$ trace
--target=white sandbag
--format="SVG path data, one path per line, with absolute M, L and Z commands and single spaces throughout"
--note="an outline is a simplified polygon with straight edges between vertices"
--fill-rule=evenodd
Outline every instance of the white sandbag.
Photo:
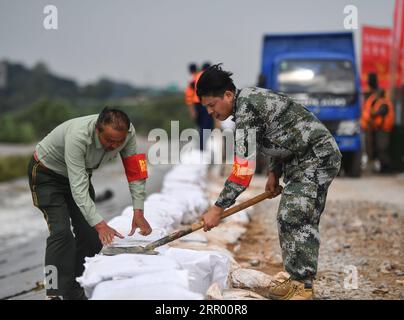
M 185 190 L 189 192 L 195 192 L 200 194 L 204 194 L 203 189 L 199 186 L 194 184 L 186 183 L 179 181 L 173 181 L 166 180 L 163 182 L 162 191 L 163 195 L 165 193 L 180 192 L 183 190 Z
M 260 291 L 259 293 L 263 296 L 263 291 L 268 290 L 273 283 L 273 278 L 269 275 L 257 270 L 251 269 L 240 268 L 233 271 L 230 275 L 232 287 L 237 288 L 244 288 L 249 289 L 255 292 Z
M 159 272 L 141 274 L 129 279 L 114 280 L 110 281 L 105 281 L 97 285 L 94 290 L 91 299 L 94 300 L 136 300 L 179 299 L 183 300 L 186 299 L 202 299 L 203 296 L 189 290 L 188 273 L 186 270 L 178 270 L 172 269 Z
M 223 299 L 222 290 L 217 282 L 214 282 L 208 289 L 205 296 L 207 300 L 221 300 Z
M 173 199 L 171 198 L 170 202 L 165 201 L 149 200 L 151 199 L 146 200 L 150 205 L 161 209 L 173 220 L 172 227 L 176 227 L 180 225 L 183 218 L 183 216 L 186 211 L 186 207 L 182 206 Z
M 210 242 L 226 245 L 227 244 L 233 244 L 237 243 L 238 239 L 245 233 L 247 229 L 239 224 L 235 224 L 231 222 L 220 224 L 220 225 L 208 232 L 207 232 L 206 236 Z
M 203 231 L 198 231 L 189 234 L 179 239 L 180 242 L 192 242 L 208 244 L 208 240 L 207 238 Z
M 122 211 L 121 216 L 128 216 L 133 217 L 133 211 L 134 213 L 133 206 L 128 206 Z
M 168 214 L 167 209 L 163 208 L 163 205 L 158 205 L 151 203 L 146 200 L 144 204 L 144 216 L 152 228 L 152 229 L 161 228 L 171 232 L 172 226 L 174 223 L 174 219 Z M 112 219 L 109 223 L 111 223 L 126 234 L 130 232 L 132 223 L 133 213 L 132 207 L 131 206 L 124 209 L 121 215 L 116 217 Z
M 203 188 L 206 187 L 206 183 L 204 179 L 205 174 L 200 171 L 193 170 L 189 170 L 193 168 L 187 168 L 187 169 L 182 166 L 183 167 L 178 167 L 172 170 L 165 176 L 164 181 L 164 182 L 171 183 L 185 183 Z
M 154 203 L 156 202 L 151 202 L 145 201 L 144 206 L 144 216 L 149 223 L 152 228 L 164 228 L 168 230 L 172 230 L 172 227 L 174 223 L 174 219 L 172 218 L 167 210 L 167 208 L 165 208 L 160 204 Z
M 198 194 L 193 194 L 185 191 L 183 192 L 177 192 L 168 194 L 173 198 L 176 199 L 187 207 L 184 211 L 181 222 L 184 224 L 190 224 L 196 222 L 201 215 L 208 209 L 209 203 L 207 199 Z
M 87 296 L 91 296 L 92 291 L 97 284 L 103 281 L 116 279 L 129 278 L 142 274 L 162 271 L 172 269 L 181 269 L 180 265 L 173 259 L 162 255 L 123 254 L 112 256 L 95 255 L 95 257 L 85 258 L 84 271 L 83 275 L 76 279 L 85 290 Z
M 180 160 L 182 165 L 194 165 L 200 167 L 203 169 L 207 170 L 207 162 L 209 165 L 210 161 L 210 155 L 206 152 L 201 151 L 196 149 L 189 150 L 189 151 L 184 148 L 180 154 Z
M 132 215 L 121 215 L 115 217 L 108 221 L 108 225 L 113 228 L 115 229 L 123 235 L 127 234 L 131 231 L 132 219 Z
M 122 235 L 126 236 L 124 237 L 126 238 L 122 239 L 118 237 L 114 237 L 114 239 L 112 243 L 111 242 L 111 246 L 118 247 L 144 246 L 151 242 L 153 242 L 164 237 L 169 233 L 166 229 L 162 228 L 153 228 L 151 233 L 149 235 L 145 236 L 141 235 L 140 233 L 140 229 L 138 228 L 134 234 L 134 235 L 130 236 L 126 235 L 129 233 L 123 233 L 120 231 Z
M 180 224 L 182 220 L 183 214 L 186 210 L 186 204 L 182 203 L 178 203 L 174 198 L 167 195 L 165 198 L 162 194 L 158 193 L 159 194 L 154 194 L 147 198 L 144 204 L 144 214 L 152 228 L 155 227 L 159 227 L 176 226 Z M 132 220 L 133 214 L 133 206 L 129 206 L 123 210 L 121 216 L 128 217 Z
M 197 221 L 200 216 L 207 210 L 209 206 L 209 202 L 205 195 L 202 191 L 198 191 L 185 189 L 178 190 L 174 189 L 167 190 L 163 190 L 164 193 L 177 201 L 182 204 L 186 207 L 186 209 L 183 214 L 182 223 L 187 224 L 193 223 Z
M 232 288 L 221 290 L 217 283 L 213 283 L 207 291 L 206 295 L 206 299 L 211 300 L 267 300 L 266 298 L 260 295 L 253 291 L 249 290 L 236 288 Z
M 223 222 L 232 221 L 232 222 L 236 222 L 242 224 L 247 224 L 250 222 L 250 218 L 249 215 L 246 210 L 242 210 L 230 216 L 223 219 Z
M 170 248 L 163 254 L 167 257 L 174 259 L 181 267 L 189 272 L 189 285 L 191 290 L 203 294 L 205 294 L 212 283 L 217 282 L 221 288 L 227 288 L 227 280 L 229 272 L 230 260 L 227 256 L 221 253 L 213 251 L 195 251 L 186 249 L 174 248 Z
M 231 288 L 232 289 L 227 289 L 223 290 L 222 294 L 223 300 L 268 300 L 268 299 L 250 290 L 243 289 Z

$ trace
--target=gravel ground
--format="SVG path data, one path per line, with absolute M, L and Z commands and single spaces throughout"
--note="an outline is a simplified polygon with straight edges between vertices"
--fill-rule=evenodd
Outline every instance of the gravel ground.
M 404 299 L 404 259 L 402 253 L 404 246 L 404 239 L 402 232 L 404 225 L 404 180 L 402 175 L 393 175 L 389 176 L 365 176 L 359 179 L 337 178 L 330 187 L 328 199 L 320 224 L 321 243 L 318 274 L 315 283 L 315 299 Z M 263 202 L 255 206 L 247 231 L 236 244 L 228 246 L 241 266 L 261 271 L 273 276 L 283 269 L 276 222 L 276 215 L 279 198 Z M 251 187 L 242 195 L 243 200 L 262 192 L 266 181 L 263 176 L 254 177 Z M 213 193 L 220 191 L 224 178 L 217 178 L 212 185 Z

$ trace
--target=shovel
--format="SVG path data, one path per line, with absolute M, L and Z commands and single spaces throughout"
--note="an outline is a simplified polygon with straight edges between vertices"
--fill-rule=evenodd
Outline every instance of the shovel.
M 150 243 L 143 247 L 142 246 L 122 247 L 112 247 L 114 246 L 104 247 L 100 252 L 105 255 L 114 255 L 126 253 L 142 254 L 155 255 L 159 253 L 153 249 L 161 246 L 183 237 L 204 227 L 204 222 L 202 219 L 201 221 L 194 223 L 191 225 L 182 229 L 176 231 L 162 238 Z M 258 203 L 266 199 L 270 199 L 275 197 L 282 192 L 282 187 L 278 185 L 278 187 L 274 193 L 268 191 L 256 196 L 249 200 L 225 210 L 221 218 L 222 219 Z

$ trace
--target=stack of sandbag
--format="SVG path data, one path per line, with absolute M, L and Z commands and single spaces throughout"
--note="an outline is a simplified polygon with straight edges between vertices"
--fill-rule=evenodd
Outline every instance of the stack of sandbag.
M 85 270 L 82 276 L 77 279 L 85 290 L 87 296 L 92 299 L 203 299 L 208 289 L 212 283 L 217 283 L 219 287 L 223 289 L 227 287 L 230 262 L 231 258 L 222 252 L 210 251 L 197 251 L 164 246 L 157 249 L 160 255 L 123 254 L 112 256 L 97 255 L 91 258 L 86 258 Z M 182 159 L 186 163 L 175 166 L 166 176 L 163 182 L 162 192 L 151 195 L 145 201 L 144 213 L 153 230 L 151 234 L 145 237 L 136 232 L 134 236 L 121 239 L 115 237 L 112 245 L 116 247 L 144 245 L 150 242 L 160 239 L 181 226 L 181 223 L 191 223 L 197 221 L 210 204 L 205 194 L 207 170 L 207 166 L 200 161 L 202 155 L 197 152 L 183 155 Z M 133 214 L 133 209 L 130 205 L 121 214 L 109 221 L 109 225 L 125 236 L 130 232 Z
M 209 206 L 209 201 L 205 193 L 206 185 L 207 165 L 201 163 L 203 153 L 197 152 L 191 152 L 183 155 L 181 159 L 182 160 L 182 164 L 176 166 L 165 176 L 161 194 L 166 197 L 166 204 L 175 203 L 176 205 L 180 205 L 184 208 L 183 215 L 181 222 L 184 224 L 194 223 Z
M 104 299 L 108 300 L 123 299 L 156 299 L 167 299 L 171 300 L 184 299 L 203 299 L 212 283 L 217 283 L 222 290 L 227 288 L 228 274 L 230 260 L 226 255 L 212 251 L 197 251 L 175 248 L 171 248 L 167 250 L 160 250 L 160 255 L 130 254 L 122 254 L 114 256 L 106 256 L 100 255 L 90 258 L 86 258 L 85 270 L 82 276 L 77 279 L 84 289 L 87 296 L 92 299 Z

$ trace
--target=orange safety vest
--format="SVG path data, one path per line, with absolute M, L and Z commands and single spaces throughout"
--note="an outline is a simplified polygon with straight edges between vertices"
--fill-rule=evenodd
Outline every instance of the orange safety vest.
M 190 82 L 187 86 L 185 90 L 184 95 L 185 104 L 188 106 L 192 106 L 193 104 L 193 97 L 195 93 L 192 82 Z
M 193 101 L 195 103 L 200 103 L 200 100 L 196 93 L 197 83 L 199 79 L 204 71 L 199 71 L 199 72 L 195 74 L 194 80 L 195 86 L 195 93 Z
M 196 91 L 196 84 L 200 77 L 203 71 L 201 71 L 193 74 L 191 79 L 186 88 L 184 93 L 184 97 L 186 105 L 191 106 L 196 103 L 200 103 L 199 97 L 197 96 Z
M 391 102 L 388 98 L 379 98 L 377 93 L 374 93 L 368 97 L 363 106 L 361 118 L 361 126 L 363 130 L 370 130 L 368 129 L 377 130 L 381 130 L 387 132 L 391 132 L 393 128 L 395 115 L 393 106 Z M 388 113 L 384 116 L 380 115 L 372 116 L 372 114 L 378 112 L 382 105 L 386 105 L 388 108 Z

